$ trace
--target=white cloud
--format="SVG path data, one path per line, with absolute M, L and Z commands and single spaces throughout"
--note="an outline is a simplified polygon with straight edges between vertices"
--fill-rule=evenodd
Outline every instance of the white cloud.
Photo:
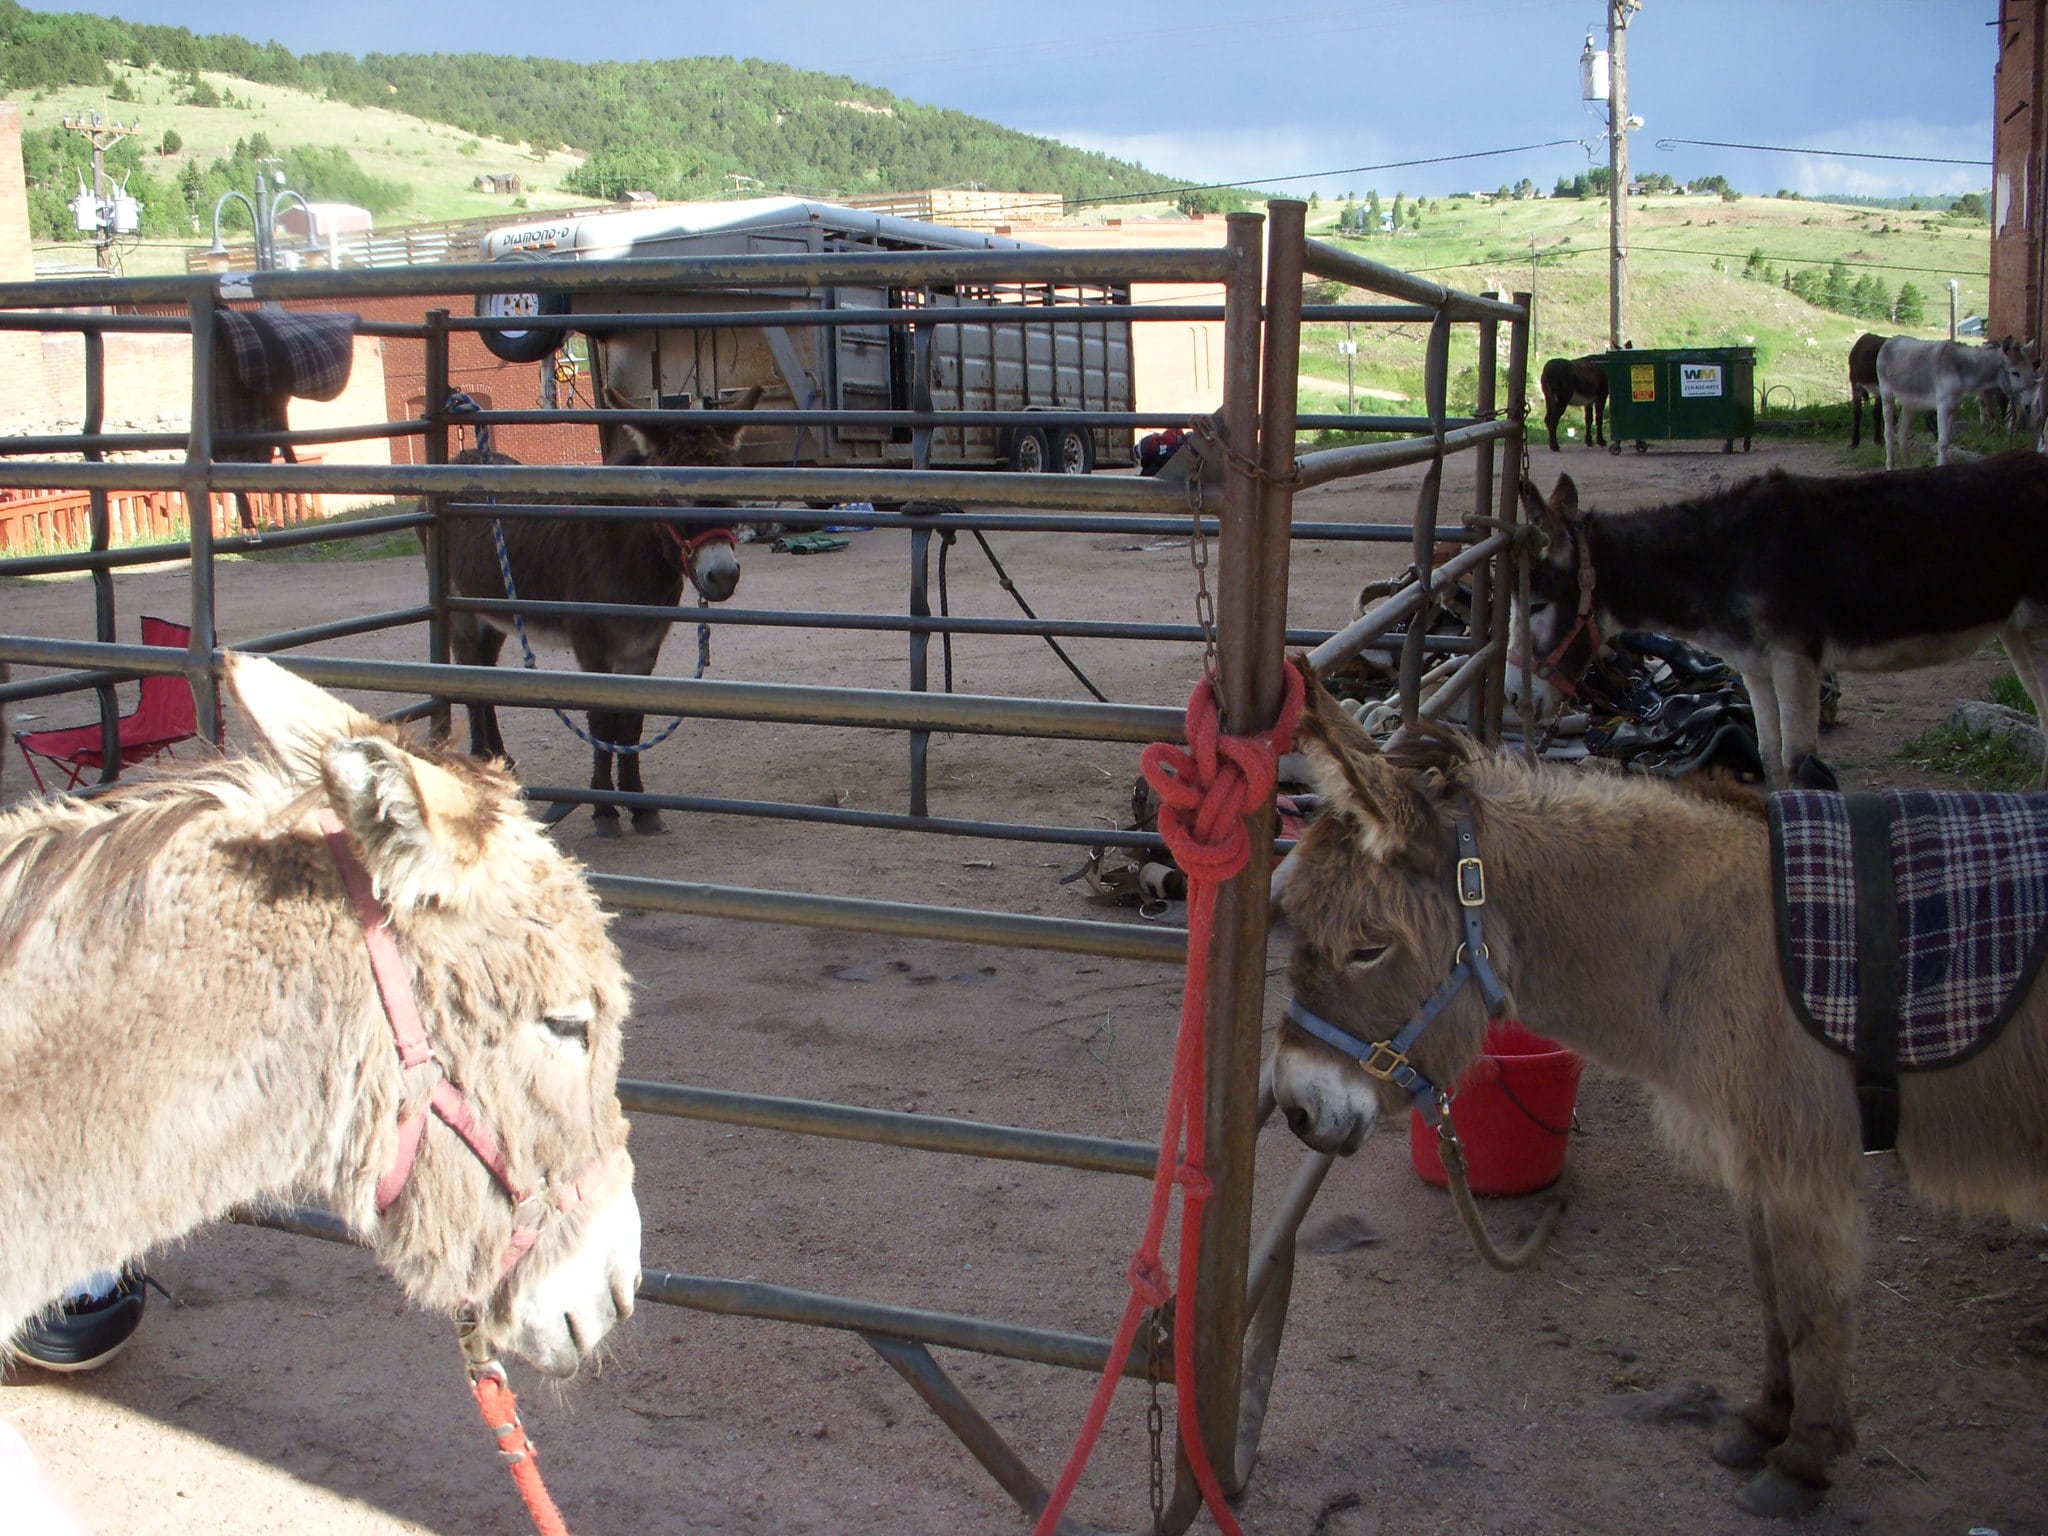
M 1991 153 L 1989 129 L 1981 124 L 1934 124 L 1897 118 L 1868 120 L 1823 132 L 1796 135 L 1799 148 L 1922 157 L 1918 160 L 1893 161 L 1813 155 L 1745 156 L 1751 174 L 1732 178 L 1763 191 L 1767 182 L 1809 195 L 1836 193 L 1866 196 L 1895 196 L 1919 193 L 1951 195 L 1988 186 L 1992 175 L 1989 165 L 1931 163 L 1943 159 L 1988 161 Z M 1711 155 L 1711 150 L 1692 150 L 1694 155 Z

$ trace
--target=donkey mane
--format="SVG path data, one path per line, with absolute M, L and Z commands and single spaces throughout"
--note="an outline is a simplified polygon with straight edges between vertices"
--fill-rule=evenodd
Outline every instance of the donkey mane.
M 14 961 L 25 937 L 37 927 L 60 896 L 67 895 L 98 913 L 103 922 L 117 924 L 141 902 L 152 867 L 165 848 L 199 819 L 215 812 L 247 824 L 253 833 L 274 820 L 289 801 L 305 806 L 312 798 L 275 766 L 247 759 L 174 769 L 161 778 L 128 785 L 91 800 L 68 797 L 32 802 L 0 819 L 0 966 Z
M 1471 797 L 1480 816 L 1490 804 L 1541 815 L 1587 798 L 1635 800 L 1637 791 L 1722 806 L 1760 823 L 1768 818 L 1766 798 L 1755 786 L 1717 774 L 1693 774 L 1674 780 L 1651 780 L 1614 774 L 1587 774 L 1567 765 L 1539 761 L 1532 764 L 1517 751 L 1488 747 L 1460 730 L 1429 721 L 1419 721 L 1403 727 L 1385 744 L 1384 755 L 1393 766 L 1428 777 L 1435 793 L 1428 797 L 1439 807 L 1463 794 Z

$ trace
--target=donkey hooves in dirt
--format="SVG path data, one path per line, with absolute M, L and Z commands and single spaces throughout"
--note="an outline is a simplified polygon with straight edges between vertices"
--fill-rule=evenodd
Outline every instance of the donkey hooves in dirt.
M 601 839 L 612 840 L 621 838 L 623 834 L 620 819 L 615 811 L 608 816 L 599 813 L 594 819 L 594 834 Z
M 1763 1518 L 1782 1519 L 1804 1515 L 1816 1508 L 1825 1496 L 1825 1490 L 1773 1467 L 1768 1467 L 1746 1485 L 1736 1496 L 1736 1504 L 1746 1512 Z
M 648 809 L 633 811 L 632 822 L 634 831 L 641 835 L 662 835 L 667 833 L 668 828 L 659 809 Z
M 1715 1461 L 1724 1466 L 1741 1471 L 1757 1471 L 1765 1466 L 1768 1453 L 1778 1442 L 1766 1436 L 1744 1420 L 1738 1418 L 1724 1426 L 1714 1437 L 1710 1444 L 1710 1453 Z

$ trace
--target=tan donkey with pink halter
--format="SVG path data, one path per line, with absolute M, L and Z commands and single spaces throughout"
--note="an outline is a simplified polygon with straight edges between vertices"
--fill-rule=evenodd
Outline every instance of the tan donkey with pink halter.
M 566 1375 L 634 1305 L 641 1229 L 616 1086 L 628 982 L 584 874 L 525 815 L 514 783 L 493 767 L 428 751 L 267 661 L 231 655 L 225 683 L 255 729 L 257 752 L 127 787 L 95 800 L 41 800 L 0 819 L 0 1340 L 85 1274 L 115 1269 L 247 1201 L 314 1199 L 341 1214 L 420 1304 L 463 1317 L 476 1359 L 510 1348 L 551 1374 Z

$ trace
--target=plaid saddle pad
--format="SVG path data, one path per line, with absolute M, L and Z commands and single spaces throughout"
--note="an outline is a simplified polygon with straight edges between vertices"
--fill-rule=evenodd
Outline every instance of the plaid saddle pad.
M 2048 918 L 2048 796 L 1898 790 L 1883 796 L 1890 819 L 1890 852 L 1899 941 L 1900 1012 L 1897 1067 L 1904 1070 L 1949 1066 L 1991 1043 L 2031 986 L 2040 967 Z M 1793 790 L 1771 796 L 1770 818 L 1780 959 L 1789 995 L 1804 1025 L 1825 1043 L 1854 1056 L 1859 1012 L 1857 916 L 1849 814 L 1842 794 Z
M 286 427 L 286 400 L 292 396 L 323 401 L 339 397 L 351 373 L 357 316 L 349 313 L 221 309 L 215 313 L 216 341 L 213 376 L 216 394 L 216 430 L 223 432 L 280 431 Z

